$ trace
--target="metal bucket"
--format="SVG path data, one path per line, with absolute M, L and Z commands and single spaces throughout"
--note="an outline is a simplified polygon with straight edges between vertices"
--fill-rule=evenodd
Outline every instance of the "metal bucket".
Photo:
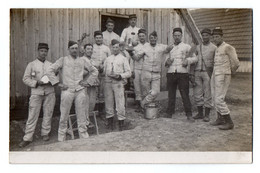
M 146 105 L 145 106 L 145 113 L 144 115 L 146 119 L 154 119 L 158 117 L 158 111 L 159 113 L 158 108 L 158 104 L 151 102 L 153 103 L 150 103 Z

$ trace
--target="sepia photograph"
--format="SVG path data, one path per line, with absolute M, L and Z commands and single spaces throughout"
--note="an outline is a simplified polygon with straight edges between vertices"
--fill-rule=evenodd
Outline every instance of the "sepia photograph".
M 247 8 L 10 8 L 10 44 L 9 139 L 9 163 L 252 163 L 253 141 L 253 9 Z

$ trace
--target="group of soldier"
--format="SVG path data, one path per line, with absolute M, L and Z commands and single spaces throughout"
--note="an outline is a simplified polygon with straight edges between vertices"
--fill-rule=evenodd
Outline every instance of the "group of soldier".
M 239 63 L 235 49 L 230 45 L 223 41 L 223 32 L 221 28 L 217 27 L 212 31 L 206 28 L 201 31 L 202 39 L 202 44 L 193 47 L 182 42 L 182 36 L 183 30 L 180 28 L 174 28 L 172 34 L 174 43 L 169 45 L 165 45 L 157 43 L 158 36 L 155 31 L 149 34 L 147 43 L 147 30 L 136 27 L 137 18 L 135 14 L 129 16 L 129 27 L 125 28 L 120 37 L 113 30 L 115 26 L 115 22 L 109 18 L 106 23 L 107 30 L 103 32 L 99 31 L 94 31 L 94 36 L 95 44 L 89 44 L 82 45 L 84 38 L 88 35 L 84 34 L 78 41 L 68 41 L 68 48 L 69 55 L 60 58 L 53 64 L 46 60 L 49 48 L 47 43 L 38 43 L 38 55 L 37 59 L 29 63 L 25 71 L 23 79 L 24 83 L 31 88 L 31 94 L 29 104 L 29 112 L 28 119 L 26 123 L 25 134 L 22 141 L 18 146 L 25 147 L 33 140 L 33 136 L 42 105 L 43 105 L 43 118 L 41 131 L 41 135 L 44 141 L 49 140 L 49 134 L 51 130 L 51 122 L 56 98 L 55 97 L 54 86 L 59 86 L 61 90 L 60 115 L 58 134 L 58 141 L 65 141 L 69 116 L 71 107 L 74 101 L 77 120 L 78 130 L 80 138 L 89 138 L 87 130 L 91 124 L 89 120 L 89 114 L 94 110 L 97 98 L 104 98 L 105 106 L 105 114 L 108 128 L 114 130 L 114 116 L 117 115 L 119 130 L 123 130 L 126 117 L 125 104 L 125 85 L 129 82 L 129 78 L 133 79 L 136 106 L 136 112 L 143 112 L 147 104 L 154 102 L 160 92 L 161 64 L 163 63 L 167 69 L 168 107 L 166 113 L 166 117 L 171 118 L 175 114 L 176 91 L 178 86 L 183 103 L 188 122 L 194 122 L 194 119 L 202 119 L 206 122 L 210 121 L 209 117 L 211 108 L 215 107 L 217 114 L 217 119 L 210 124 L 215 126 L 218 125 L 220 130 L 226 130 L 233 129 L 234 125 L 231 119 L 229 110 L 224 100 L 231 80 L 231 74 L 237 70 Z M 193 117 L 191 103 L 189 93 L 189 84 L 191 81 L 193 85 L 195 103 L 198 109 L 198 114 Z M 168 54 L 166 60 L 162 62 L 164 54 Z M 211 36 L 215 44 L 211 43 Z

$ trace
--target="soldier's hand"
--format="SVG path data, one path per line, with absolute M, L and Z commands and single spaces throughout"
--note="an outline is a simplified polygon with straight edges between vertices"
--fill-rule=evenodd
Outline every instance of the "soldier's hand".
M 59 84 L 58 86 L 59 86 L 62 91 L 63 89 L 63 91 L 68 89 L 68 86 L 67 86 L 63 84 Z
M 174 59 L 168 58 L 165 63 L 165 66 L 168 67 L 173 63 Z
M 168 45 L 166 49 L 166 52 L 170 52 L 173 48 L 173 44 L 169 45 Z
M 121 75 L 116 75 L 113 77 L 115 80 L 119 80 L 118 81 L 122 79 Z

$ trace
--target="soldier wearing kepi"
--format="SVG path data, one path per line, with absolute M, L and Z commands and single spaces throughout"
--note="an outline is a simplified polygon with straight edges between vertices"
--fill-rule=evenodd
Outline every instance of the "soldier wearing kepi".
M 191 54 L 191 58 L 186 56 L 189 55 L 191 50 L 191 46 L 182 42 L 182 29 L 180 28 L 174 28 L 173 31 L 174 44 L 169 57 L 166 61 L 165 66 L 168 67 L 167 77 L 168 99 L 169 99 L 168 104 L 168 116 L 170 119 L 175 112 L 176 93 L 177 87 L 177 85 L 180 92 L 182 99 L 186 115 L 189 122 L 194 122 L 194 120 L 192 116 L 191 104 L 189 96 L 189 83 L 188 64 L 192 64 L 197 62 L 197 58 L 194 53 Z
M 223 41 L 223 33 L 222 28 L 218 27 L 213 30 L 213 38 L 214 42 L 217 46 L 217 48 L 215 52 L 214 63 L 214 68 L 211 81 L 211 88 L 213 101 L 215 108 L 217 112 L 217 117 L 216 121 L 212 122 L 211 125 L 215 126 L 219 125 L 219 129 L 222 130 L 226 130 L 233 129 L 234 125 L 232 120 L 230 116 L 230 110 L 229 110 L 227 105 L 224 100 L 231 80 L 231 74 L 235 73 L 235 72 L 239 66 L 239 61 L 236 52 L 235 48 L 228 44 Z
M 42 124 L 41 135 L 44 141 L 49 141 L 49 134 L 51 130 L 51 121 L 53 113 L 55 102 L 55 97 L 54 88 L 48 81 L 46 77 L 46 73 L 48 68 L 51 64 L 50 62 L 45 59 L 48 53 L 49 47 L 48 49 L 48 44 L 44 43 L 38 43 L 38 55 L 37 59 L 29 63 L 26 68 L 23 78 L 24 83 L 31 88 L 31 93 L 29 105 L 29 112 L 28 119 L 26 123 L 25 134 L 22 141 L 19 145 L 19 147 L 24 147 L 28 145 L 33 139 L 33 135 L 35 130 L 42 105 L 43 105 L 43 119 Z M 44 80 L 45 77 L 47 80 Z
M 113 55 L 109 56 L 105 61 L 104 64 L 105 82 L 104 86 L 105 101 L 106 117 L 108 120 L 108 126 L 112 131 L 113 129 L 113 121 L 115 113 L 114 107 L 114 103 L 115 104 L 117 116 L 119 121 L 119 129 L 123 131 L 125 116 L 125 106 L 124 87 L 127 78 L 131 77 L 131 72 L 129 64 L 127 58 L 120 54 L 119 41 L 115 40 L 112 40 L 111 43 L 113 51 Z
M 124 29 L 121 35 L 120 41 L 124 41 L 128 46 L 132 46 L 136 45 L 136 44 L 138 40 L 138 30 L 141 28 L 136 27 L 137 18 L 136 14 L 133 14 L 129 15 L 129 22 L 130 26 Z
M 108 18 L 106 22 L 106 29 L 107 27 L 106 31 L 102 32 L 103 36 L 103 43 L 111 49 L 112 49 L 111 44 L 111 40 L 115 39 L 119 41 L 120 39 L 119 35 L 118 35 L 114 32 L 113 31 L 115 24 L 115 23 L 112 19 Z
M 213 43 L 210 42 L 211 33 L 211 29 L 206 28 L 201 31 L 203 42 L 203 43 L 197 46 L 197 52 L 198 62 L 196 63 L 195 70 L 195 80 L 194 95 L 195 103 L 197 107 L 198 111 L 198 114 L 193 118 L 196 119 L 202 119 L 206 122 L 210 121 L 209 116 L 212 105 L 211 91 L 210 84 L 210 80 L 212 75 L 213 69 L 214 58 L 216 47 Z M 203 109 L 203 105 L 205 109 L 205 115 L 204 117 Z
M 131 53 L 130 53 L 134 60 L 139 61 L 142 57 L 143 59 L 142 72 L 141 76 L 142 96 L 141 106 L 144 110 L 146 104 L 153 102 L 156 98 L 160 91 L 160 83 L 161 73 L 160 75 L 163 55 L 165 53 L 169 53 L 172 48 L 171 44 L 170 46 L 169 46 L 161 44 L 157 44 L 157 34 L 154 30 L 149 36 L 150 44 L 148 44 L 144 45 L 142 50 L 140 50 L 135 56 L 132 51 Z
M 88 86 L 85 88 L 86 92 L 86 108 L 87 126 L 90 127 L 94 125 L 89 121 L 89 114 L 94 111 L 95 105 L 96 105 L 97 89 L 98 84 L 99 86 L 99 81 L 97 77 L 96 80 L 93 84 L 92 86 Z M 84 45 L 84 56 L 82 58 L 89 63 L 91 63 L 91 58 L 93 51 L 93 45 L 88 43 Z M 84 71 L 84 80 L 88 80 L 86 79 L 91 76 L 89 72 L 85 70 Z
M 101 31 L 95 31 L 94 34 L 95 43 L 93 46 L 93 53 L 92 55 L 91 62 L 99 71 L 99 77 L 100 85 L 98 91 L 98 97 L 99 99 L 103 99 L 104 95 L 104 85 L 103 87 L 104 79 L 104 74 L 102 70 L 103 70 L 103 65 L 106 58 L 111 55 L 111 53 L 109 47 L 103 44 L 103 35 Z
M 60 82 L 55 77 L 55 75 L 60 69 L 61 73 L 62 83 L 59 84 L 61 90 L 61 99 L 60 110 L 61 114 L 59 123 L 58 136 L 58 141 L 65 141 L 66 137 L 67 125 L 70 111 L 73 101 L 75 102 L 75 107 L 77 118 L 78 129 L 80 138 L 88 138 L 89 136 L 87 130 L 87 118 L 85 114 L 86 112 L 86 102 L 85 87 L 93 85 L 98 75 L 98 71 L 90 62 L 78 57 L 78 46 L 77 42 L 69 41 L 68 45 L 69 55 L 64 57 L 59 58 L 56 62 L 49 67 L 47 74 L 52 85 L 56 85 Z M 88 71 L 90 75 L 85 82 L 83 79 L 84 69 Z
M 141 88 L 141 84 L 142 80 L 141 81 L 142 68 L 144 59 L 142 58 L 138 60 L 134 60 L 134 82 L 135 98 L 137 106 L 136 112 L 140 112 L 141 108 L 142 92 Z M 147 43 L 146 40 L 146 34 L 147 34 L 145 29 L 139 29 L 138 34 L 139 41 L 137 46 L 134 47 L 134 52 L 132 53 L 136 54 L 141 51 L 142 51 L 145 45 L 150 43 Z

